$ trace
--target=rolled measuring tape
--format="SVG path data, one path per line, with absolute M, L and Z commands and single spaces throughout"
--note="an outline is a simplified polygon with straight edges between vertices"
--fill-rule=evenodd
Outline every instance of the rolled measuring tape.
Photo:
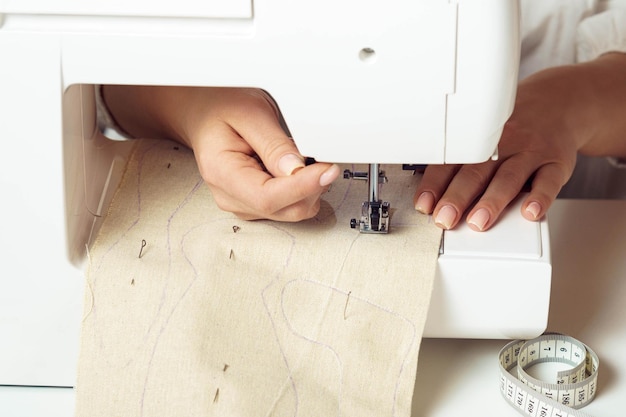
M 598 356 L 584 344 L 569 336 L 558 334 L 545 334 L 531 340 L 516 340 L 507 344 L 499 353 L 500 373 L 500 389 L 504 398 L 523 415 L 535 417 L 590 417 L 589 415 L 578 410 L 591 402 L 596 394 L 599 363 Z M 557 373 L 557 383 L 550 383 L 539 380 L 529 375 L 526 370 L 536 364 L 545 362 L 558 362 L 571 365 L 571 369 L 564 370 Z

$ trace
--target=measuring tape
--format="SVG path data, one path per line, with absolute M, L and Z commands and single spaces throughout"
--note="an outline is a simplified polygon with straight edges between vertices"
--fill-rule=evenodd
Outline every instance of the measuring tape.
M 523 415 L 535 417 L 589 417 L 589 415 L 577 410 L 592 401 L 596 393 L 599 362 L 597 355 L 585 345 L 572 337 L 559 334 L 545 334 L 531 340 L 516 340 L 507 344 L 499 353 L 500 373 L 500 389 L 504 398 Z M 557 362 L 569 364 L 572 368 L 557 373 L 557 383 L 547 383 L 530 376 L 525 370 L 536 364 L 545 362 Z M 510 372 L 515 367 L 517 378 Z

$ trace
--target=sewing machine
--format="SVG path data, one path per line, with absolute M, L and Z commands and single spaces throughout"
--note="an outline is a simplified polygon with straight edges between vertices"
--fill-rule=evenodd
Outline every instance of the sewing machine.
M 301 152 L 322 161 L 374 164 L 480 163 L 495 154 L 502 126 L 512 111 L 519 53 L 517 1 L 495 0 L 398 0 L 384 3 L 358 0 L 302 2 L 290 0 L 156 1 L 0 0 L 0 133 L 4 148 L 0 179 L 5 196 L 0 211 L 5 223 L 0 234 L 1 265 L 0 292 L 0 384 L 71 386 L 74 382 L 84 290 L 83 263 L 123 171 L 130 142 L 108 140 L 95 127 L 94 84 L 120 84 L 260 87 L 268 91 L 277 102 Z M 445 233 L 426 332 L 429 337 L 495 338 L 531 337 L 542 332 L 546 324 L 550 287 L 550 261 L 546 221 L 531 224 L 512 211 L 491 232 L 479 234 L 464 227 Z M 393 225 L 371 221 L 371 203 L 384 203 L 384 185 L 379 189 L 378 175 L 369 175 L 370 191 L 364 198 L 363 217 L 355 222 L 376 232 L 393 230 Z M 378 173 L 378 164 L 369 171 Z

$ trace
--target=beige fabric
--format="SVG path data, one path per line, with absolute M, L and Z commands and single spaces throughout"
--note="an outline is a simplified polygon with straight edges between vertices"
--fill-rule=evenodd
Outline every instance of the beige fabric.
M 412 194 L 418 178 L 403 170 L 386 171 L 391 181 L 383 186 L 383 195 L 394 207 L 390 235 L 363 235 L 349 227 L 349 218 L 356 217 L 367 194 L 365 181 L 339 179 L 326 196 L 318 217 L 296 224 L 265 221 L 245 222 L 217 209 L 206 186 L 201 182 L 192 152 L 171 142 L 139 140 L 121 185 L 91 252 L 77 384 L 77 417 L 190 416 L 409 416 L 420 343 L 430 298 L 441 231 L 412 208 Z

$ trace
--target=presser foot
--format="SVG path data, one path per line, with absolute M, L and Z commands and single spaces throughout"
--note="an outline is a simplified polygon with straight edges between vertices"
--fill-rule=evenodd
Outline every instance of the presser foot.
M 367 180 L 369 192 L 369 199 L 362 204 L 360 221 L 355 218 L 351 219 L 350 224 L 351 228 L 355 229 L 358 224 L 360 233 L 385 234 L 389 232 L 389 220 L 390 206 L 389 202 L 383 201 L 378 198 L 380 184 L 387 182 L 384 171 L 380 171 L 377 164 L 370 164 L 368 173 L 360 172 L 353 172 L 349 170 L 344 170 L 344 178 L 349 179 L 356 179 Z
M 356 228 L 358 224 L 360 233 L 365 233 L 384 234 L 389 232 L 389 210 L 390 206 L 389 202 L 378 201 L 366 202 L 368 201 L 362 203 L 362 214 L 359 221 L 355 218 L 351 219 L 350 224 L 351 228 Z

